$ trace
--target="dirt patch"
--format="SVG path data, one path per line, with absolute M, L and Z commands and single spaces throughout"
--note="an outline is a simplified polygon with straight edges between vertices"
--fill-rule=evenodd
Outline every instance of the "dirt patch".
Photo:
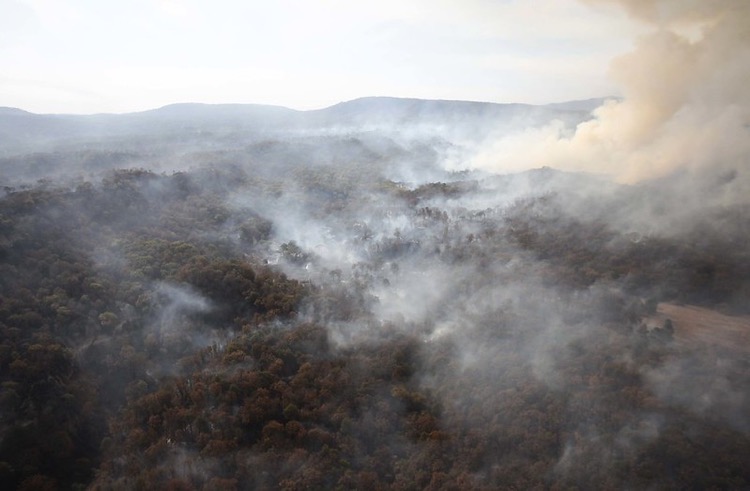
M 657 309 L 657 313 L 647 319 L 647 323 L 652 326 L 661 326 L 666 319 L 671 319 L 674 329 L 674 336 L 677 340 L 687 343 L 698 343 L 750 353 L 750 316 L 732 316 L 721 313 L 715 310 L 688 305 L 678 305 L 667 303 L 659 303 Z

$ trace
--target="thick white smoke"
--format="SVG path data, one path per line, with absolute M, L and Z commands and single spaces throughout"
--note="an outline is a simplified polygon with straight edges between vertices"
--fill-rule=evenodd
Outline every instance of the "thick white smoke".
M 583 0 L 594 5 L 614 4 L 624 8 L 633 17 L 652 26 L 650 32 L 637 40 L 633 51 L 612 61 L 609 73 L 622 87 L 623 99 L 609 101 L 595 111 L 593 119 L 579 125 L 571 135 L 559 124 L 518 135 L 509 135 L 492 144 L 476 157 L 475 166 L 498 170 L 509 170 L 546 165 L 564 169 L 607 173 L 622 183 L 666 176 L 679 169 L 690 171 L 721 170 L 740 170 L 750 155 L 750 3 L 743 0 Z

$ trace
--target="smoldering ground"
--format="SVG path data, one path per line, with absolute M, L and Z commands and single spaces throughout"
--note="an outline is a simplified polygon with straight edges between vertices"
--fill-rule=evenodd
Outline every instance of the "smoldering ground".
M 645 216 L 621 210 L 634 187 L 603 184 L 596 178 L 546 170 L 512 176 L 425 187 L 401 186 L 391 193 L 358 186 L 343 214 L 310 212 L 303 187 L 292 192 L 296 199 L 283 199 L 285 213 L 273 212 L 275 244 L 293 240 L 298 248 L 293 256 L 277 255 L 286 273 L 322 286 L 323 291 L 304 313 L 306 319 L 330 326 L 331 340 L 339 349 L 354 349 L 360 343 L 384 342 L 396 331 L 421 340 L 420 361 L 411 378 L 416 385 L 434 392 L 443 408 L 440 424 L 444 429 L 469 428 L 481 420 L 512 426 L 517 414 L 507 407 L 504 419 L 497 411 L 517 396 L 513 389 L 531 383 L 535 391 L 554 401 L 562 415 L 557 438 L 567 442 L 547 457 L 558 473 L 578 479 L 584 471 L 570 460 L 575 452 L 605 469 L 616 464 L 622 455 L 635 456 L 649 448 L 673 419 L 672 408 L 683 408 L 700 418 L 689 396 L 676 396 L 681 388 L 653 382 L 665 372 L 674 380 L 673 365 L 685 355 L 673 351 L 667 364 L 643 365 L 643 357 L 663 349 L 635 332 L 639 320 L 649 313 L 643 295 L 661 295 L 658 283 L 641 290 L 632 288 L 633 278 L 613 272 L 578 283 L 580 271 L 561 269 L 553 253 L 583 246 L 579 254 L 620 255 L 642 250 L 652 238 L 635 241 L 628 235 L 650 221 Z M 643 376 L 653 389 L 659 409 L 623 411 L 621 407 L 614 421 L 604 415 L 614 410 L 614 398 L 604 389 L 618 377 L 631 381 L 633 391 Z M 737 409 L 736 382 L 705 367 L 704 376 L 719 376 L 714 399 L 727 410 L 713 408 L 723 424 L 743 426 Z M 659 237 L 679 241 L 696 232 L 697 222 L 685 227 L 649 231 Z M 501 453 L 488 452 L 482 456 L 484 478 L 490 476 L 502 462 Z M 595 375 L 575 365 L 590 356 Z M 552 241 L 545 245 L 529 247 L 528 240 Z M 498 429 L 493 437 L 503 441 L 510 437 Z M 551 244 L 560 239 L 571 242 L 562 248 Z M 664 220 L 676 218 L 668 211 Z M 498 398 L 497 390 L 510 400 Z
M 108 348 L 112 358 L 129 360 L 117 365 L 90 359 L 83 367 L 108 367 L 112 391 L 121 383 L 125 404 L 136 404 L 165 382 L 193 371 L 218 383 L 272 365 L 283 372 L 286 365 L 253 358 L 251 317 L 259 310 L 254 289 L 266 269 L 280 271 L 311 287 L 290 318 L 268 324 L 282 332 L 314 323 L 327 331 L 327 347 L 314 353 L 322 359 L 351 356 L 403 341 L 396 388 L 379 381 L 366 401 L 387 409 L 388 421 L 411 417 L 408 435 L 378 419 L 378 412 L 359 411 L 345 427 L 379 424 L 382 434 L 346 429 L 360 444 L 353 446 L 354 462 L 372 462 L 368 440 L 393 450 L 384 461 L 391 470 L 412 454 L 424 464 L 437 458 L 435 447 L 452 456 L 447 471 L 469 462 L 472 487 L 534 473 L 547 483 L 669 485 L 670 475 L 639 473 L 633 462 L 656 459 L 660 450 L 687 420 L 705 440 L 712 423 L 729 432 L 744 432 L 741 364 L 732 359 L 728 370 L 701 364 L 700 377 L 714 382 L 708 403 L 701 393 L 683 391 L 687 356 L 667 340 L 637 332 L 653 301 L 680 300 L 688 268 L 679 264 L 701 256 L 702 247 L 724 246 L 724 236 L 731 227 L 736 241 L 744 237 L 738 216 L 717 204 L 698 216 L 684 213 L 669 185 L 611 183 L 592 175 L 543 169 L 502 176 L 441 170 L 439 157 L 430 156 L 435 182 L 398 182 L 410 172 L 403 151 L 390 161 L 382 146 L 363 150 L 361 142 L 349 140 L 313 164 L 301 158 L 299 143 L 272 145 L 280 167 L 266 166 L 261 158 L 163 176 L 142 171 L 111 174 L 100 182 L 61 193 L 86 213 L 60 207 L 44 223 L 70 215 L 73 223 L 97 223 L 79 238 L 92 254 L 96 268 L 118 280 L 102 283 L 101 291 L 125 297 L 136 312 L 151 313 L 111 334 L 129 346 Z M 742 250 L 725 250 L 725 265 L 703 264 L 742 284 Z M 690 299 L 714 305 L 731 297 L 695 277 Z M 232 348 L 211 350 L 201 326 L 218 324 L 236 342 Z M 243 451 L 243 460 L 270 463 L 264 449 L 287 431 L 269 426 L 266 443 Z M 163 463 L 188 480 L 193 474 L 179 470 L 200 452 L 176 449 Z M 124 321 L 132 308 L 102 300 L 96 312 L 108 309 Z M 213 411 L 210 399 L 194 401 L 204 418 Z M 712 234 L 702 245 L 689 238 L 704 234 L 709 223 Z M 313 457 L 291 469 L 315 469 Z M 309 152 L 325 138 L 301 145 Z M 279 276 L 266 276 L 269 285 L 285 281 Z M 372 357 L 359 370 L 375 370 Z M 714 214 L 724 221 L 701 220 Z M 223 254 L 243 260 L 223 261 Z M 314 438 L 332 442 L 324 433 Z M 366 372 L 353 380 L 369 380 Z

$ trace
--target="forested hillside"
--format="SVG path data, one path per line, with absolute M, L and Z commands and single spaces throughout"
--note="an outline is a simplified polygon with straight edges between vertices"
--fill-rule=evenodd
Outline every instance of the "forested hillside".
M 704 343 L 684 335 L 679 321 L 652 322 L 659 302 L 692 305 L 731 316 L 738 326 L 750 326 L 750 215 L 747 203 L 724 200 L 728 180 L 695 187 L 687 177 L 628 186 L 610 183 L 599 177 L 544 169 L 505 175 L 444 171 L 442 162 L 462 155 L 455 143 L 419 135 L 400 138 L 371 130 L 247 138 L 237 128 L 173 140 L 129 138 L 53 147 L 44 154 L 7 152 L 0 210 L 0 485 L 4 489 L 682 489 L 742 489 L 750 487 L 750 367 L 745 346 Z M 698 209 L 680 198 L 686 194 L 705 196 Z

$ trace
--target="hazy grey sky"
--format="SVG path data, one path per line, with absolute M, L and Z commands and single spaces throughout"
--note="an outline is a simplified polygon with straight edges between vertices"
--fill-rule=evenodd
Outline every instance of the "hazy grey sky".
M 300 109 L 318 108 L 357 97 L 373 95 L 490 101 L 542 103 L 617 94 L 619 89 L 606 77 L 610 59 L 631 49 L 639 27 L 618 9 L 592 8 L 572 0 L 383 0 L 363 2 L 355 0 L 127 0 L 0 0 L 0 106 L 18 107 L 35 112 L 123 112 L 147 109 L 175 102 L 245 102 L 277 104 Z

